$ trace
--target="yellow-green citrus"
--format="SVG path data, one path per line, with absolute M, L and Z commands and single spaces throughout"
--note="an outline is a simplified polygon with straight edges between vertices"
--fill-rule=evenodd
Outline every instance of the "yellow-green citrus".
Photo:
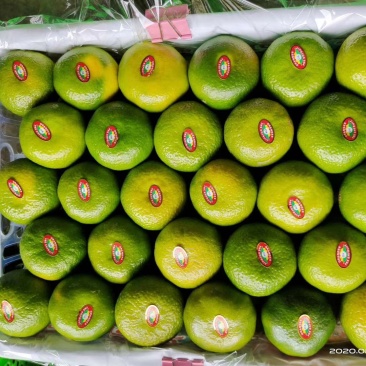
M 20 252 L 21 258 L 26 268 L 34 275 L 43 279 L 53 281 L 62 279 L 72 271 L 85 257 L 87 253 L 87 239 L 80 224 L 66 217 L 50 215 L 32 221 L 26 228 L 20 240 Z
M 82 47 L 76 47 L 66 52 L 56 61 L 54 69 L 54 87 L 59 96 L 65 101 L 75 107 L 81 110 L 94 110 L 104 103 L 111 99 L 118 91 L 118 81 L 117 77 L 118 69 L 118 64 L 108 52 L 100 48 L 92 46 L 84 46 Z
M 324 171 L 328 173 L 342 173 L 347 171 L 354 167 L 364 160 L 366 156 L 366 112 L 366 101 L 359 97 L 348 93 L 335 92 L 321 96 L 311 103 L 305 112 L 298 127 L 297 136 L 298 143 L 306 157 Z
M 259 60 L 257 55 L 251 47 L 242 39 L 229 35 L 220 35 L 205 42 L 195 51 L 189 65 L 188 73 L 189 81 L 192 90 L 196 97 L 209 106 L 216 109 L 224 110 L 233 108 L 251 92 L 257 84 L 259 80 Z
M 100 106 L 94 113 L 88 124 L 85 136 L 86 144 L 91 155 L 98 163 L 112 170 L 127 170 L 132 168 L 139 164 L 148 158 L 153 149 L 153 129 L 147 113 L 128 103 L 120 101 L 115 101 Z
M 222 128 L 218 118 L 210 109 L 198 102 L 194 101 L 183 101 L 174 104 L 162 113 L 156 125 L 154 132 L 154 141 L 155 149 L 160 159 L 168 166 L 178 171 L 191 172 L 197 171 L 199 168 L 210 160 L 222 145 L 223 137 Z
M 224 251 L 223 262 L 225 272 L 232 283 L 240 290 L 252 296 L 267 296 L 276 292 L 285 286 L 294 277 L 297 267 L 297 262 L 295 249 L 291 237 L 281 230 L 271 225 L 259 223 L 241 225 L 229 238 Z
M 86 342 L 96 340 L 111 330 L 114 325 L 114 311 L 115 301 L 112 287 L 108 283 L 98 276 L 89 274 L 75 274 L 67 277 L 58 283 L 51 296 L 48 309 L 51 324 L 58 333 L 67 338 L 74 341 Z
M 137 224 L 143 228 L 149 230 L 160 230 L 180 213 L 184 206 L 187 194 L 185 181 L 177 172 L 157 161 L 147 161 L 130 170 L 122 186 L 121 193 L 121 199 L 122 205 L 127 215 Z
M 129 48 L 123 55 L 119 65 L 118 74 L 118 78 L 119 86 L 122 92 L 127 99 L 141 108 L 149 112 L 161 112 L 168 107 L 188 91 L 189 87 L 187 73 L 187 62 L 179 52 L 170 45 L 147 42 L 140 42 Z
M 262 309 L 261 318 L 266 336 L 270 342 L 282 352 L 287 355 L 299 357 L 309 357 L 314 355 L 326 344 L 336 325 L 336 320 L 331 307 L 323 293 L 315 289 L 297 286 L 295 287 L 287 287 L 272 295 L 268 298 Z
M 50 283 L 33 275 L 28 271 L 24 269 L 19 269 L 8 272 L 0 278 L 0 298 L 1 304 L 0 331 L 8 336 L 19 337 L 29 337 L 38 333 L 42 330 L 49 324 L 48 305 L 52 290 Z
M 251 299 L 248 295 L 224 283 L 218 282 L 210 282 L 204 284 L 191 292 L 190 296 L 188 297 L 184 311 L 184 324 L 188 335 L 193 342 L 204 350 L 211 352 L 220 352 L 220 353 L 237 351 L 243 347 L 251 340 L 254 335 L 256 326 L 256 312 Z
M 85 131 L 85 125 L 82 114 L 77 110 L 63 103 L 48 103 L 32 108 L 23 118 L 20 126 L 19 135 L 20 145 L 25 156 L 34 162 L 45 167 L 50 168 L 60 169 L 68 167 L 80 158 L 84 152 L 85 148 L 85 141 L 84 137 Z
M 53 76 L 54 62 L 48 57 L 41 53 L 33 51 L 14 50 L 8 52 L 0 58 L 0 78 L 1 82 L 0 95 L 0 103 L 11 112 L 17 115 L 22 116 L 27 113 L 30 109 L 49 98 L 52 94 L 54 90 L 53 85 Z
M 317 227 L 306 234 L 303 239 L 299 248 L 298 259 L 298 263 L 300 272 L 306 281 L 313 286 L 324 292 L 337 293 L 343 293 L 351 291 L 362 284 L 366 279 L 366 239 L 363 233 L 342 222 L 330 223 Z
M 183 217 L 175 220 L 169 223 L 159 234 L 156 240 L 154 254 L 156 263 L 164 277 L 177 286 L 183 288 L 195 288 L 207 281 L 220 269 L 222 262 L 222 254 L 223 250 L 222 245 L 218 231 L 214 226 L 198 219 Z
M 63 172 L 58 185 L 57 192 L 62 206 L 68 216 L 77 221 L 84 224 L 96 224 L 101 222 L 107 218 L 117 207 L 119 203 L 119 185 L 114 172 L 93 162 L 84 161 L 72 166 Z
M 238 160 L 245 165 L 255 167 L 260 167 L 269 165 L 279 160 L 285 155 L 292 145 L 294 134 L 294 128 L 292 120 L 285 108 L 277 102 L 268 99 L 260 98 L 256 98 L 241 103 L 231 112 L 225 123 L 224 130 L 224 137 L 226 145 L 230 153 Z
M 270 91 L 283 105 L 290 107 L 294 107 L 303 106 L 309 103 L 322 92 L 329 82 L 333 74 L 334 64 L 334 55 L 332 49 L 329 44 L 325 41 L 316 33 L 307 31 L 296 31 L 285 34 L 274 40 L 265 52 L 261 61 L 261 74 L 264 87 Z
M 264 217 L 270 222 L 290 233 L 304 233 L 310 230 L 322 222 L 330 212 L 334 204 L 333 190 L 330 182 L 327 176 L 319 169 L 308 162 L 292 160 L 278 164 L 269 170 L 262 180 L 260 184 L 258 195 L 257 206 Z
M 202 217 L 214 224 L 224 226 L 233 225 L 242 221 L 248 217 L 254 209 L 257 196 L 257 188 L 256 183 L 249 170 L 237 162 L 227 159 L 218 159 L 211 161 L 197 171 L 192 180 L 190 186 L 190 196 L 193 206 Z
M 183 299 L 181 293 L 174 285 L 159 277 L 153 276 L 142 276 L 132 280 L 124 287 L 119 296 L 115 308 L 115 318 L 117 326 L 123 336 L 129 341 L 139 346 L 149 347 L 156 346 L 169 340 L 175 336 L 181 329 L 183 325 Z
M 127 283 L 132 277 L 138 273 L 150 258 L 152 250 L 148 234 L 127 217 L 123 216 L 115 216 L 104 221 L 95 227 L 89 235 L 88 244 L 88 255 L 91 263 L 95 271 L 102 277 L 110 282 L 122 284 Z
M 57 194 L 57 189 L 58 177 L 56 171 L 38 165 L 24 158 L 10 162 L 0 170 L 0 213 L 9 220 L 19 224 L 25 225 L 37 218 L 57 208 L 60 203 Z

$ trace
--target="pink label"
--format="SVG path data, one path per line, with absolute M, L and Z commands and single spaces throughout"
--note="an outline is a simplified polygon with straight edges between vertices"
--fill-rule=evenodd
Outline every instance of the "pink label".
M 188 255 L 186 251 L 180 246 L 176 246 L 173 251 L 173 258 L 174 258 L 176 263 L 179 267 L 183 269 L 187 267 L 188 263 Z
M 15 61 L 13 62 L 13 66 L 12 68 L 14 76 L 20 81 L 26 81 L 28 76 L 28 73 L 26 68 L 24 64 L 19 61 Z
M 7 181 L 7 185 L 10 191 L 14 196 L 18 198 L 22 198 L 24 194 L 23 195 L 23 191 L 21 187 L 17 181 L 13 179 L 8 179 Z
M 231 72 L 231 62 L 229 58 L 225 55 L 224 55 L 220 57 L 217 64 L 217 70 L 218 76 L 222 79 L 227 79 L 229 76 Z
M 312 335 L 313 331 L 313 327 L 311 319 L 308 315 L 304 314 L 300 316 L 298 320 L 298 332 L 301 338 L 306 340 L 310 338 Z
M 221 338 L 225 338 L 228 334 L 229 330 L 229 326 L 227 321 L 222 315 L 218 315 L 214 318 L 213 323 L 213 327 L 215 331 Z
M 159 322 L 160 318 L 160 313 L 158 308 L 154 305 L 149 305 L 145 312 L 145 319 L 147 323 L 150 327 L 156 327 Z
M 14 320 L 14 311 L 12 306 L 8 301 L 4 300 L 3 300 L 1 304 L 3 315 L 5 319 L 8 323 L 12 323 Z

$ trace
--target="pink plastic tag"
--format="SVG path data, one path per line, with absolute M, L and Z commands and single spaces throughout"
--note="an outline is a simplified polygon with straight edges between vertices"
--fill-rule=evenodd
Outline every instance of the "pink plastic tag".
M 163 357 L 162 362 L 162 366 L 204 366 L 204 360 L 197 359 L 191 360 L 193 361 L 183 358 L 179 358 L 175 359 L 168 357 Z
M 154 23 L 146 28 L 153 43 L 177 39 L 191 39 L 192 35 L 186 17 L 189 13 L 188 5 L 173 6 L 165 8 L 163 7 L 156 7 L 146 10 L 145 16 Z

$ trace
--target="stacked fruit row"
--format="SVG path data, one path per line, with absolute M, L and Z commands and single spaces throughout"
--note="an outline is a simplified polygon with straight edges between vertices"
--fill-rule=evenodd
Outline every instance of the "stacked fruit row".
M 361 350 L 366 349 L 365 288 L 366 272 L 366 212 L 363 196 L 366 172 L 362 162 L 366 155 L 365 133 L 366 87 L 362 77 L 366 71 L 358 61 L 366 47 L 366 30 L 362 29 L 347 38 L 337 54 L 334 79 L 334 54 L 330 46 L 315 33 L 295 32 L 280 37 L 270 45 L 261 60 L 248 44 L 236 37 L 222 36 L 211 39 L 197 49 L 188 63 L 173 47 L 147 43 L 136 44 L 124 53 L 119 65 L 106 51 L 92 47 L 80 47 L 67 52 L 54 63 L 44 55 L 28 51 L 11 51 L 0 60 L 0 102 L 13 112 L 22 116 L 19 133 L 20 143 L 26 158 L 9 163 L 0 173 L 0 213 L 11 221 L 26 225 L 20 244 L 21 257 L 27 269 L 10 272 L 0 279 L 0 300 L 2 304 L 1 331 L 12 336 L 30 336 L 40 331 L 50 322 L 60 334 L 77 341 L 92 341 L 109 331 L 114 324 L 129 341 L 142 346 L 152 346 L 168 341 L 184 326 L 193 342 L 208 351 L 229 352 L 243 347 L 255 333 L 257 312 L 252 301 L 263 300 L 261 311 L 262 325 L 269 340 L 284 353 L 303 357 L 315 354 L 327 341 L 335 326 L 335 316 L 327 294 L 341 294 L 341 321 L 352 342 Z M 339 193 L 339 205 L 334 205 L 334 192 Z M 184 302 L 184 291 L 178 288 L 192 290 Z M 341 177 L 340 187 L 336 185 L 334 177 Z M 340 90 L 340 84 L 352 91 Z M 37 288 L 37 301 L 32 300 Z M 342 176 L 329 173 L 348 173 Z

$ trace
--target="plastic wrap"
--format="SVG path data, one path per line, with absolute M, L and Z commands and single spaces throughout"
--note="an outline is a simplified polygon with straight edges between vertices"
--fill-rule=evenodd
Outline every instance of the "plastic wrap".
M 160 27 L 163 20 L 170 23 L 173 19 L 164 19 L 165 14 L 160 12 L 161 8 L 167 9 L 173 6 L 183 6 L 186 12 L 174 13 L 175 19 L 186 19 L 190 33 L 185 38 L 180 35 L 174 39 L 160 39 L 190 52 L 206 40 L 220 34 L 232 34 L 245 39 L 258 49 L 265 48 L 268 43 L 282 34 L 296 30 L 312 30 L 337 45 L 350 33 L 366 24 L 366 6 L 362 2 L 337 5 L 329 5 L 330 1 L 318 2 L 301 2 L 282 0 L 261 0 L 249 2 L 245 0 L 206 1 L 202 0 L 182 1 L 164 0 L 135 1 L 119 0 L 88 1 L 84 0 L 59 1 L 68 6 L 53 9 L 57 13 L 34 16 L 27 14 L 17 20 L 6 21 L 0 29 L 0 54 L 13 49 L 26 49 L 46 52 L 50 54 L 61 54 L 76 46 L 93 45 L 120 53 L 135 43 L 144 40 L 152 40 L 149 26 Z M 116 329 L 97 341 L 89 343 L 78 343 L 67 340 L 50 328 L 31 338 L 23 339 L 0 336 L 0 356 L 12 359 L 20 359 L 60 365 L 109 366 L 160 366 L 164 357 L 173 365 L 173 360 L 186 359 L 209 366 L 264 365 L 334 365 L 357 366 L 366 362 L 366 358 L 348 342 L 342 328 L 339 324 L 328 344 L 314 357 L 303 359 L 285 356 L 269 343 L 262 333 L 258 333 L 249 344 L 239 351 L 231 354 L 205 353 L 193 344 L 183 332 L 162 347 L 146 348 L 135 347 L 124 340 Z M 0 108 L 0 170 L 2 164 L 22 156 L 17 137 L 19 119 Z M 2 253 L 1 274 L 8 270 L 6 266 L 10 264 L 9 270 L 19 265 L 21 259 L 15 251 L 4 254 L 7 247 L 16 246 L 23 228 L 1 218 L 1 234 L 0 241 Z

